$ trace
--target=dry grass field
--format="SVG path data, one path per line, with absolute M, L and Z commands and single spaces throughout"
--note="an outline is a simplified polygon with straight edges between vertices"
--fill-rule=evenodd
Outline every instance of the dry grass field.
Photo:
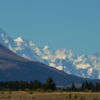
M 37 92 L 26 92 L 22 91 L 12 92 L 2 92 L 4 91 L 0 92 L 0 100 L 100 100 L 100 93 L 96 93 L 86 92 L 75 92 L 71 93 L 67 92 L 53 92 L 49 93 L 45 92 L 47 93 Z

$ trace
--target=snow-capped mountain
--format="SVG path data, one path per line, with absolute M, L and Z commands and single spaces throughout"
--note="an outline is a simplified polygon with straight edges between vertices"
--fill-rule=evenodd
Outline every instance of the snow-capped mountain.
M 72 74 L 83 77 L 98 79 L 100 79 L 100 54 L 88 55 L 82 54 L 84 55 L 80 55 L 72 54 L 74 53 L 70 50 L 68 50 L 61 48 L 63 49 L 59 49 L 55 51 L 51 50 L 47 45 L 42 48 L 36 46 L 32 41 L 28 41 L 20 37 L 16 38 L 18 39 L 14 39 L 10 38 L 0 27 L 0 43 L 1 43 L 11 50 L 19 55 L 31 60 L 39 61 L 48 65 L 52 67 L 54 67 L 60 70 L 62 70 L 67 73 Z

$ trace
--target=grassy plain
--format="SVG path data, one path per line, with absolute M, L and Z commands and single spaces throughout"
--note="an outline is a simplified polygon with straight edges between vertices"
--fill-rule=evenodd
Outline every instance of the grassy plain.
M 51 93 L 47 92 L 30 92 L 20 91 L 16 91 L 10 92 L 12 91 L 5 91 L 7 92 L 3 91 L 1 92 L 0 93 L 0 100 L 100 100 L 100 93 L 85 92 L 49 92 Z

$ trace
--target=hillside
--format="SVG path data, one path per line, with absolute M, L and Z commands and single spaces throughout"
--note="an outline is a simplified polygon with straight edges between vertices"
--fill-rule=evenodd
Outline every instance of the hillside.
M 73 83 L 71 82 L 80 83 L 85 79 L 81 78 L 71 75 L 69 75 L 65 73 L 54 68 L 48 66 L 39 62 L 30 61 L 17 55 L 11 51 L 7 49 L 7 48 L 0 44 L 0 74 L 1 78 L 0 76 L 0 81 L 9 81 L 14 80 L 12 81 L 21 80 L 29 81 L 34 80 L 38 80 L 44 82 L 50 75 L 53 78 L 57 85 L 67 85 Z

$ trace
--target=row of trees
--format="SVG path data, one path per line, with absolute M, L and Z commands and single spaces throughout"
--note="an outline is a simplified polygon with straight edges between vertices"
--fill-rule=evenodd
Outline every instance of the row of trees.
M 51 77 L 49 77 L 46 81 L 45 83 L 42 83 L 37 80 L 29 82 L 21 81 L 14 81 L 4 82 L 0 82 L 0 90 L 11 90 L 15 91 L 20 90 L 26 90 L 27 89 L 32 90 L 41 89 L 45 91 L 50 90 L 56 90 L 56 86 Z
M 72 86 L 67 88 L 68 91 L 89 91 L 96 92 L 100 92 L 100 83 L 96 83 L 85 81 L 85 83 L 84 81 L 80 87 L 76 87 L 76 86 L 73 82 Z
M 77 86 L 73 83 L 70 87 L 65 88 L 61 89 L 63 88 L 57 89 L 56 86 L 56 85 L 53 81 L 51 77 L 48 77 L 48 78 L 45 83 L 42 83 L 37 80 L 29 82 L 21 81 L 14 81 L 4 82 L 0 82 L 0 90 L 10 90 L 14 91 L 21 90 L 27 90 L 27 89 L 31 90 L 35 90 L 39 89 L 45 91 L 52 90 L 50 91 L 58 90 L 71 91 L 96 91 L 96 92 L 100 91 L 100 83 L 94 83 L 86 81 L 82 83 L 83 84 L 79 87 Z
M 82 83 L 82 87 L 80 88 L 84 91 L 86 90 L 89 91 L 96 91 L 96 92 L 100 91 L 100 83 L 95 83 L 86 81 Z

